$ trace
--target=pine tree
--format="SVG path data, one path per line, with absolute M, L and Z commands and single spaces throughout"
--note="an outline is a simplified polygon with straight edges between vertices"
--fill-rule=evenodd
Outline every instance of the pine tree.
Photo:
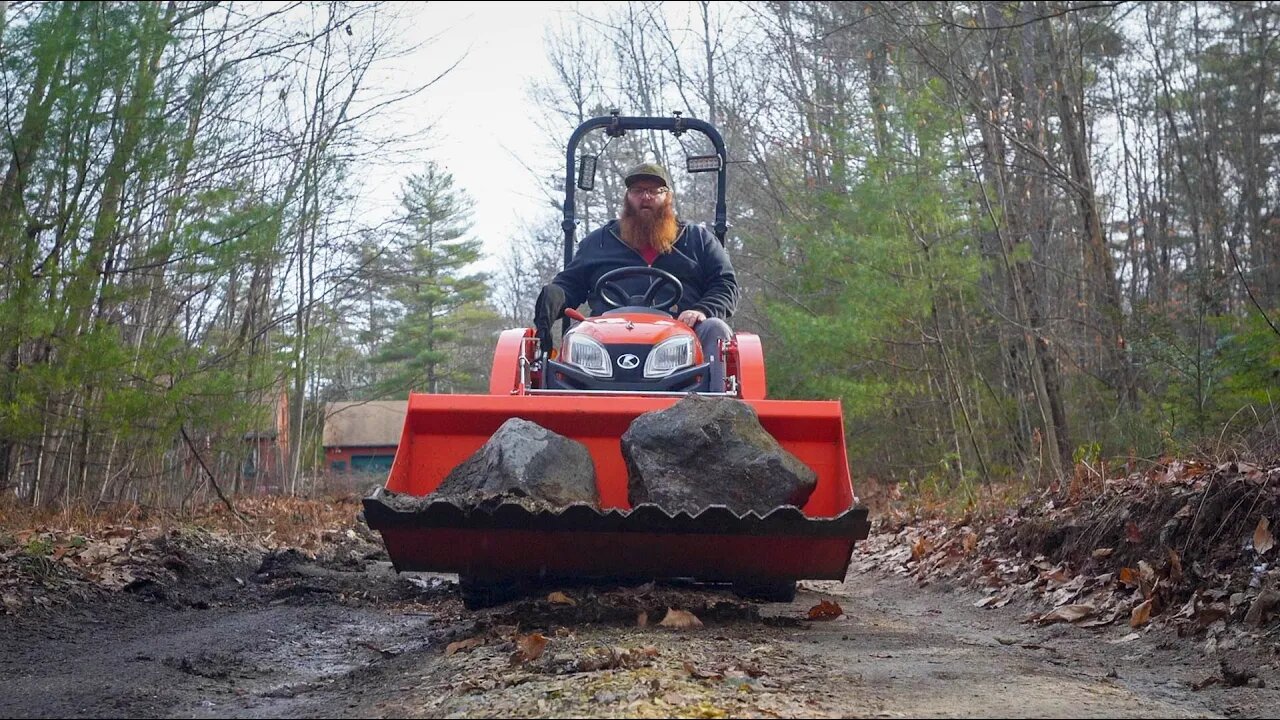
M 407 390 L 436 393 L 474 388 L 484 369 L 460 359 L 466 347 L 483 343 L 491 345 L 493 339 L 474 330 L 492 328 L 497 316 L 485 302 L 488 294 L 487 276 L 481 273 L 467 274 L 466 269 L 481 258 L 481 240 L 468 237 L 474 203 L 465 192 L 455 186 L 454 176 L 430 162 L 425 171 L 409 178 L 400 196 L 403 218 L 375 272 L 387 279 L 388 296 L 402 311 L 391 332 L 375 353 L 375 362 L 387 368 L 376 392 L 383 397 L 401 398 Z

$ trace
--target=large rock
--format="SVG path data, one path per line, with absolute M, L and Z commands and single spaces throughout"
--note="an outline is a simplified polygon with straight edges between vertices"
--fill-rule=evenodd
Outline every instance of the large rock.
M 732 398 L 690 395 L 666 410 L 650 412 L 637 417 L 622 438 L 622 452 L 628 468 L 628 494 L 631 504 L 653 503 L 672 513 L 679 511 L 696 513 L 711 505 L 725 505 L 739 515 L 752 509 L 762 515 L 782 505 L 803 506 L 816 485 L 816 473 L 783 448 L 761 425 L 751 405 Z
M 504 423 L 476 453 L 453 469 L 431 496 L 432 500 L 447 500 L 463 507 L 493 506 L 503 502 L 514 501 L 531 508 L 559 509 L 575 503 L 588 503 L 598 507 L 599 501 L 594 464 L 585 446 L 524 419 L 512 418 Z

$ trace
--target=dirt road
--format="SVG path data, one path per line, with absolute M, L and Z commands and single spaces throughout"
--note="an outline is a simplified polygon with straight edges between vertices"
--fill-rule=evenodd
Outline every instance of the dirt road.
M 1279 709 L 1275 658 L 1262 646 L 1210 659 L 1200 641 L 1153 630 L 1134 639 L 1125 626 L 1096 629 L 1027 625 L 1025 608 L 977 609 L 969 591 L 928 588 L 855 564 L 846 583 L 806 583 L 792 605 L 751 605 L 719 591 L 664 586 L 611 589 L 564 588 L 562 595 L 533 598 L 478 612 L 465 611 L 448 578 L 397 575 L 384 563 L 369 561 L 364 568 L 327 567 L 285 554 L 262 563 L 169 586 L 145 585 L 113 599 L 0 619 L 0 715 L 13 717 L 158 716 L 199 717 L 495 717 L 671 717 L 1021 716 L 1036 717 L 1141 716 L 1267 716 Z M 1236 688 L 1223 681 L 1195 691 L 1192 686 L 1224 674 L 1222 659 L 1248 666 L 1256 678 Z M 669 607 L 691 612 L 703 625 L 682 629 L 659 625 Z M 844 614 L 831 620 L 808 620 L 809 610 L 825 600 L 839 605 Z

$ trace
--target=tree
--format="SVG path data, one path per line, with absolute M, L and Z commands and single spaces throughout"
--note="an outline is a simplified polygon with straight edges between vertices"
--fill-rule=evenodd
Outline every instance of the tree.
M 470 362 L 464 361 L 468 349 L 487 344 L 490 350 L 496 342 L 497 316 L 485 302 L 488 295 L 487 276 L 477 273 L 467 274 L 467 268 L 481 258 L 481 240 L 467 237 L 473 203 L 465 192 L 455 187 L 452 175 L 431 162 L 424 171 L 408 179 L 400 196 L 402 219 L 378 265 L 378 273 L 389 282 L 389 296 L 400 308 L 389 338 L 378 348 L 375 359 L 385 369 L 376 394 L 400 399 L 409 389 L 430 393 L 459 391 L 487 386 L 487 365 L 479 367 L 473 353 Z
M 173 504 L 203 497 L 210 481 L 194 454 L 229 488 L 237 477 L 247 432 L 292 429 L 297 452 L 318 426 L 303 396 L 314 396 L 329 334 L 314 321 L 342 303 L 351 264 L 350 168 L 369 144 L 360 128 L 413 89 L 366 99 L 364 75 L 397 50 L 391 8 L 375 5 L 66 2 L 58 4 L 0 3 L 0 400 L 0 485 L 31 503 L 126 500 Z M 292 421 L 272 428 L 267 400 L 279 395 L 291 379 L 297 392 Z

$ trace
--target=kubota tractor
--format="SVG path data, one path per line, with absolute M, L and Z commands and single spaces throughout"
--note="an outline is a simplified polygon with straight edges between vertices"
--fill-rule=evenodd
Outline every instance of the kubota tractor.
M 768 600 L 790 601 L 798 579 L 844 579 L 855 542 L 868 536 L 867 510 L 854 504 L 839 401 L 767 400 L 761 343 L 755 334 L 736 332 L 724 350 L 723 376 L 706 363 L 696 334 L 663 309 L 679 303 L 680 281 L 659 269 L 636 267 L 601 276 L 598 287 L 612 310 L 590 319 L 571 309 L 564 314 L 577 323 L 563 335 L 559 357 L 543 354 L 533 328 L 509 329 L 498 338 L 487 395 L 410 394 L 401 441 L 386 485 L 364 500 L 365 521 L 381 533 L 396 570 L 458 572 L 465 602 L 473 607 L 498 601 L 527 581 L 610 579 L 681 579 L 732 583 L 741 594 Z M 817 484 L 804 507 L 782 506 L 762 516 L 715 505 L 695 514 L 670 513 L 655 505 L 631 506 L 620 438 L 637 415 L 669 407 L 690 392 L 732 397 L 752 405 L 764 430 L 817 474 Z M 451 470 L 477 451 L 504 422 L 517 416 L 585 444 L 596 466 L 600 507 L 572 506 L 560 511 L 533 512 L 515 503 L 468 509 L 429 498 L 407 510 L 390 495 L 429 496 Z M 587 120 L 575 130 L 567 146 L 564 214 L 565 264 L 572 258 L 576 228 L 575 189 L 591 187 L 595 158 L 585 158 L 576 183 L 575 151 L 584 134 L 600 128 L 615 138 L 632 130 L 697 131 L 709 138 L 716 154 L 688 158 L 688 170 L 718 172 L 714 232 L 723 244 L 726 231 L 726 150 L 720 133 L 707 122 L 689 118 L 620 117 L 616 114 Z M 650 282 L 640 295 L 627 293 L 637 275 Z

